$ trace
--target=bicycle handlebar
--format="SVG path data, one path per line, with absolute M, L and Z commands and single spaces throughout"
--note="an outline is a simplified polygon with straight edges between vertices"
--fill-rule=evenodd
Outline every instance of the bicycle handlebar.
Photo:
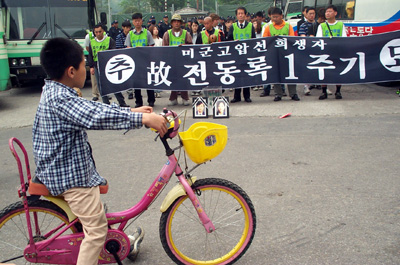
M 178 134 L 178 132 L 180 124 L 180 120 L 176 112 L 172 111 L 173 110 L 168 110 L 165 108 L 164 107 L 163 114 L 164 112 L 164 117 L 166 118 L 168 123 L 167 124 L 168 130 L 172 129 L 171 132 L 168 132 L 168 137 L 172 139 L 173 138 Z
M 165 139 L 169 138 L 171 139 L 177 136 L 180 125 L 180 120 L 176 112 L 164 108 L 162 113 L 159 114 L 165 117 L 164 118 L 167 120 L 167 125 L 168 131 L 164 136 Z M 159 132 L 154 129 L 151 130 L 157 133 Z

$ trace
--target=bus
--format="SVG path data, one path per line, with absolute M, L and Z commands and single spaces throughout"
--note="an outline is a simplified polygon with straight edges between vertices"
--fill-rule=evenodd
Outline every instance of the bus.
M 291 0 L 287 1 L 283 9 L 284 9 L 284 19 L 287 20 L 300 20 L 302 16 L 302 11 L 301 13 L 302 7 L 302 0 Z
M 302 6 L 298 6 L 298 0 L 289 0 L 293 5 L 291 13 L 297 13 L 293 9 L 296 5 L 298 9 L 297 12 L 301 12 L 302 7 L 305 6 L 313 7 L 317 10 L 324 8 L 331 4 L 335 5 L 338 9 L 337 19 L 343 21 L 346 27 L 348 36 L 363 36 L 400 30 L 400 0 L 300 0 Z M 287 21 L 293 26 L 295 31 L 297 30 L 297 22 L 299 18 L 295 16 L 288 16 Z
M 0 0 L 0 91 L 8 89 L 12 86 L 11 82 L 19 84 L 29 80 L 34 80 L 47 77 L 41 66 L 39 57 L 41 49 L 46 40 L 56 37 L 64 37 L 78 42 L 83 47 L 84 43 L 84 39 L 90 28 L 91 30 L 98 21 L 98 15 L 96 9 L 95 0 Z M 106 14 L 101 13 L 102 23 L 106 23 Z

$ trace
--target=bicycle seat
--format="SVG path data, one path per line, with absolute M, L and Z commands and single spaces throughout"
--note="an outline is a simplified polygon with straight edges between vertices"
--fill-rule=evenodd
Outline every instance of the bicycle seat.
M 41 183 L 41 182 L 38 178 L 34 177 L 32 182 L 32 180 L 29 181 L 29 186 L 28 191 L 30 195 L 53 196 L 51 194 L 45 185 Z M 108 183 L 106 180 L 106 184 L 101 185 L 99 186 L 100 190 L 100 194 L 106 194 L 108 191 Z

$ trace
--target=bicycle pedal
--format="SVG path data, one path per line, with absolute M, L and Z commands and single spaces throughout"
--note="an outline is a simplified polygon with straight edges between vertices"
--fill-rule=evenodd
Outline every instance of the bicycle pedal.
M 139 253 L 140 249 L 141 242 L 143 241 L 144 235 L 145 234 L 143 228 L 139 227 L 138 227 L 136 231 L 131 235 L 128 235 L 131 247 L 130 248 L 130 252 L 127 257 L 129 260 L 134 261 L 135 261 Z

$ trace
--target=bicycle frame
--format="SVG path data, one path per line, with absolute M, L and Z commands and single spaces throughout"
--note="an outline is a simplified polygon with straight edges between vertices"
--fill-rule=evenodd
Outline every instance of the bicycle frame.
M 124 211 L 106 214 L 109 226 L 108 235 L 105 243 L 105 247 L 100 254 L 99 263 L 102 264 L 115 263 L 116 261 L 113 255 L 106 250 L 106 245 L 112 242 L 118 242 L 119 246 L 118 255 L 121 260 L 125 259 L 130 251 L 130 243 L 127 235 L 123 231 L 129 220 L 139 215 L 147 209 L 175 173 L 186 195 L 190 198 L 205 229 L 209 234 L 215 230 L 214 225 L 208 217 L 200 203 L 197 199 L 191 187 L 191 184 L 186 178 L 190 176 L 184 174 L 173 151 L 169 146 L 167 142 L 167 137 L 163 137 L 161 140 L 165 148 L 168 159 L 155 179 L 139 202 L 129 209 Z M 76 263 L 79 251 L 80 245 L 84 237 L 83 232 L 66 235 L 61 235 L 77 223 L 78 219 L 74 220 L 67 225 L 63 224 L 55 228 L 44 236 L 48 239 L 34 243 L 32 229 L 39 230 L 36 215 L 34 212 L 34 228 L 32 227 L 29 213 L 28 198 L 26 193 L 27 187 L 24 181 L 24 177 L 20 160 L 13 146 L 13 140 L 19 145 L 24 154 L 26 165 L 28 183 L 31 178 L 29 167 L 28 157 L 25 149 L 18 139 L 12 138 L 9 142 L 11 150 L 17 160 L 21 181 L 21 186 L 19 190 L 19 195 L 23 199 L 27 221 L 27 226 L 29 237 L 29 243 L 24 251 L 24 255 L 27 260 L 34 263 L 71 264 Z M 182 196 L 183 192 L 178 195 L 166 196 L 173 199 Z M 120 224 L 116 230 L 110 227 L 115 224 Z

